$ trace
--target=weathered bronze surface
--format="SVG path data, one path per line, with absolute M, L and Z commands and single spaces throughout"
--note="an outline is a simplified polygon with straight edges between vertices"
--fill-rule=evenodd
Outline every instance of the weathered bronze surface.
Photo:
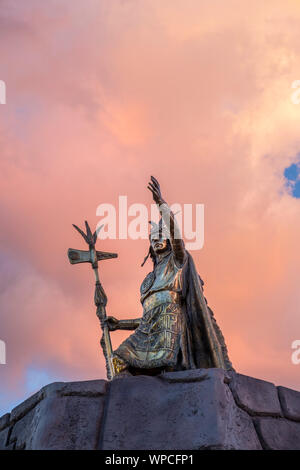
M 159 225 L 152 223 L 149 254 L 144 261 L 150 256 L 153 262 L 153 270 L 145 277 L 140 289 L 143 314 L 141 319 L 129 320 L 118 320 L 113 317 L 108 317 L 107 322 L 110 330 L 123 329 L 135 329 L 134 333 L 121 344 L 114 352 L 114 360 L 117 374 L 124 375 L 129 373 L 136 374 L 151 374 L 160 373 L 164 370 L 180 370 L 207 367 L 218 367 L 229 370 L 233 369 L 228 356 L 227 350 L 223 336 L 203 295 L 203 282 L 197 272 L 191 256 L 186 250 L 173 214 L 162 197 L 159 182 L 153 176 L 148 186 L 161 213 L 161 220 Z

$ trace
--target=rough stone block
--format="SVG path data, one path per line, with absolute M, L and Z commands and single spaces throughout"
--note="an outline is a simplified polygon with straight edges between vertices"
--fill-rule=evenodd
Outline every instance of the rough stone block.
M 9 444 L 15 443 L 15 448 L 19 450 L 25 449 L 30 435 L 32 431 L 32 421 L 35 413 L 35 409 L 33 408 L 22 418 L 15 423 L 12 429 L 11 436 L 10 434 Z
M 7 413 L 1 417 L 0 418 L 0 431 L 8 426 L 10 421 L 10 413 Z
M 300 392 L 290 389 L 285 387 L 279 386 L 278 391 L 283 413 L 286 418 L 296 421 L 300 421 Z
M 230 373 L 232 379 L 230 383 L 230 389 L 231 389 L 237 405 L 246 411 L 251 415 L 272 416 L 282 416 L 277 390 L 274 384 L 269 382 L 239 374 L 234 373 Z
M 107 386 L 107 381 L 103 380 L 90 380 L 92 381 L 77 382 L 65 383 L 60 392 L 60 396 L 73 396 L 96 397 L 100 396 L 105 395 Z
M 281 387 L 276 388 L 271 383 L 234 373 L 227 373 L 221 369 L 200 369 L 195 370 L 167 373 L 156 376 L 136 376 L 116 378 L 109 384 L 103 380 L 65 383 L 57 382 L 49 385 L 14 409 L 11 415 L 7 414 L 0 418 L 0 449 L 75 449 L 131 450 L 138 449 L 160 450 L 201 449 L 261 449 L 261 443 L 265 449 L 300 449 L 299 392 Z M 289 419 L 281 418 L 278 395 L 285 415 Z
M 66 382 L 55 382 L 44 387 L 42 390 L 45 397 L 55 394 L 58 396 L 78 396 L 95 397 L 103 395 L 106 393 L 107 385 L 107 380 L 89 380 L 91 381 Z
M 300 423 L 289 421 L 282 418 L 258 417 L 254 419 L 255 421 L 255 425 L 264 449 L 275 450 L 300 450 Z
M 188 371 L 168 372 L 163 373 L 160 375 L 160 379 L 164 380 L 170 383 L 183 383 L 200 382 L 207 379 L 211 376 L 211 369 L 193 369 Z M 213 374 L 217 377 L 218 375 L 222 383 L 224 380 L 226 383 L 230 380 L 224 370 L 218 369 L 213 369 Z
M 41 390 L 41 391 L 43 394 L 44 398 L 53 395 L 59 395 L 61 391 L 66 384 L 65 382 L 54 382 L 44 386 Z
M 31 425 L 30 440 L 27 441 L 26 448 L 31 449 L 95 449 L 97 446 L 101 425 L 104 406 L 107 382 L 104 380 L 91 380 L 82 382 L 72 382 L 68 383 L 58 382 L 49 385 L 43 389 L 46 398 L 35 408 L 35 413 Z
M 8 445 L 5 449 L 6 450 L 15 450 L 15 443 L 12 443 Z
M 261 449 L 260 444 L 250 417 L 236 406 L 229 388 L 225 381 L 224 371 L 220 369 L 197 370 L 169 373 L 154 377 L 142 376 L 114 379 L 111 384 L 105 427 L 100 448 L 107 450 L 140 449 L 158 450 L 173 449 Z
M 42 450 L 51 449 L 95 449 L 97 446 L 103 412 L 107 382 L 103 380 L 75 382 L 68 383 L 57 382 L 44 387 L 41 391 L 13 410 L 14 414 L 14 424 L 10 438 L 9 444 L 15 444 L 15 449 L 38 449 Z M 20 417 L 16 422 L 16 416 Z
M 41 389 L 40 391 L 36 393 L 20 404 L 14 408 L 11 412 L 10 416 L 10 420 L 11 422 L 15 422 L 20 419 L 24 416 L 40 402 L 43 398 L 43 393 Z
M 5 430 L 0 431 L 0 450 L 6 450 L 7 440 L 8 440 L 9 428 L 3 429 Z
M 26 448 L 36 450 L 50 450 L 54 449 L 65 450 L 71 450 L 80 449 L 84 450 L 97 448 L 98 440 L 101 426 L 104 404 L 104 397 L 63 396 L 65 397 L 52 396 L 45 399 L 36 407 L 34 416 L 31 425 L 30 439 L 27 442 Z

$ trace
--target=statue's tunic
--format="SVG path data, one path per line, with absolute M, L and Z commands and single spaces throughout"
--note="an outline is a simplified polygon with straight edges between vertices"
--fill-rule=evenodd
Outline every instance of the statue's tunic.
M 182 270 L 184 265 L 180 267 L 176 265 L 173 251 L 166 255 L 157 263 L 153 272 L 149 273 L 143 282 L 140 289 L 141 293 L 141 302 L 143 306 L 143 315 L 140 324 L 133 334 L 120 345 L 114 353 L 133 367 L 148 369 L 160 367 L 176 367 L 178 354 L 180 349 L 181 335 L 184 329 L 184 320 L 182 300 Z

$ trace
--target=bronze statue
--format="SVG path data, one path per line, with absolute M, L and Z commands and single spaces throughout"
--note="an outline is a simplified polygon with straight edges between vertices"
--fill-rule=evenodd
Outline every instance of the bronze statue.
M 161 219 L 158 225 L 152 222 L 149 251 L 143 262 L 142 267 L 150 255 L 153 263 L 153 269 L 145 278 L 140 288 L 143 316 L 137 319 L 121 320 L 106 316 L 107 298 L 99 278 L 98 261 L 117 257 L 117 254 L 96 251 L 97 230 L 93 235 L 86 221 L 86 234 L 74 224 L 75 229 L 80 233 L 89 247 L 89 251 L 69 249 L 68 256 L 71 264 L 90 262 L 96 278 L 94 299 L 103 334 L 100 342 L 105 356 L 108 379 L 130 375 L 146 374 L 154 375 L 167 371 L 175 371 L 192 369 L 217 367 L 227 370 L 233 370 L 222 333 L 217 324 L 203 294 L 203 282 L 197 272 L 192 258 L 185 248 L 174 215 L 162 197 L 159 183 L 152 175 L 148 187 L 161 214 Z M 112 348 L 109 332 L 117 329 L 136 330 L 114 352 Z
M 228 370 L 233 370 L 223 336 L 203 295 L 203 282 L 197 272 L 192 257 L 186 250 L 183 240 L 178 236 L 179 230 L 174 215 L 162 197 L 159 183 L 152 175 L 148 187 L 152 193 L 154 201 L 158 206 L 161 216 L 159 225 L 152 223 L 149 252 L 143 263 L 144 264 L 150 254 L 153 264 L 153 269 L 145 278 L 140 289 L 143 314 L 141 318 L 129 320 L 118 320 L 113 317 L 107 317 L 106 322 L 110 331 L 118 329 L 136 330 L 113 353 L 113 362 L 116 374 L 127 375 L 147 374 L 154 375 L 166 371 L 175 371 L 199 368 L 219 367 Z

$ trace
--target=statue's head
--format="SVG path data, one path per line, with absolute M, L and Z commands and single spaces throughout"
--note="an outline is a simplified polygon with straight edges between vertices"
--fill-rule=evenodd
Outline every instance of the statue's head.
M 150 243 L 152 252 L 156 255 L 158 255 L 163 253 L 170 249 L 169 233 L 168 228 L 164 226 L 163 221 L 161 218 L 158 225 L 154 222 L 150 221 L 151 226 L 151 230 L 149 236 Z
M 154 222 L 150 221 L 152 227 L 149 236 L 150 246 L 148 254 L 145 258 L 142 267 L 150 255 L 151 258 L 155 265 L 156 264 L 156 260 L 158 256 L 171 251 L 171 246 L 169 238 L 169 234 L 167 228 L 163 226 L 162 219 L 161 219 L 158 225 Z
M 155 254 L 160 254 L 170 249 L 170 243 L 168 239 L 163 237 L 162 235 L 156 234 L 154 236 L 150 236 L 150 241 L 151 247 L 152 249 Z

